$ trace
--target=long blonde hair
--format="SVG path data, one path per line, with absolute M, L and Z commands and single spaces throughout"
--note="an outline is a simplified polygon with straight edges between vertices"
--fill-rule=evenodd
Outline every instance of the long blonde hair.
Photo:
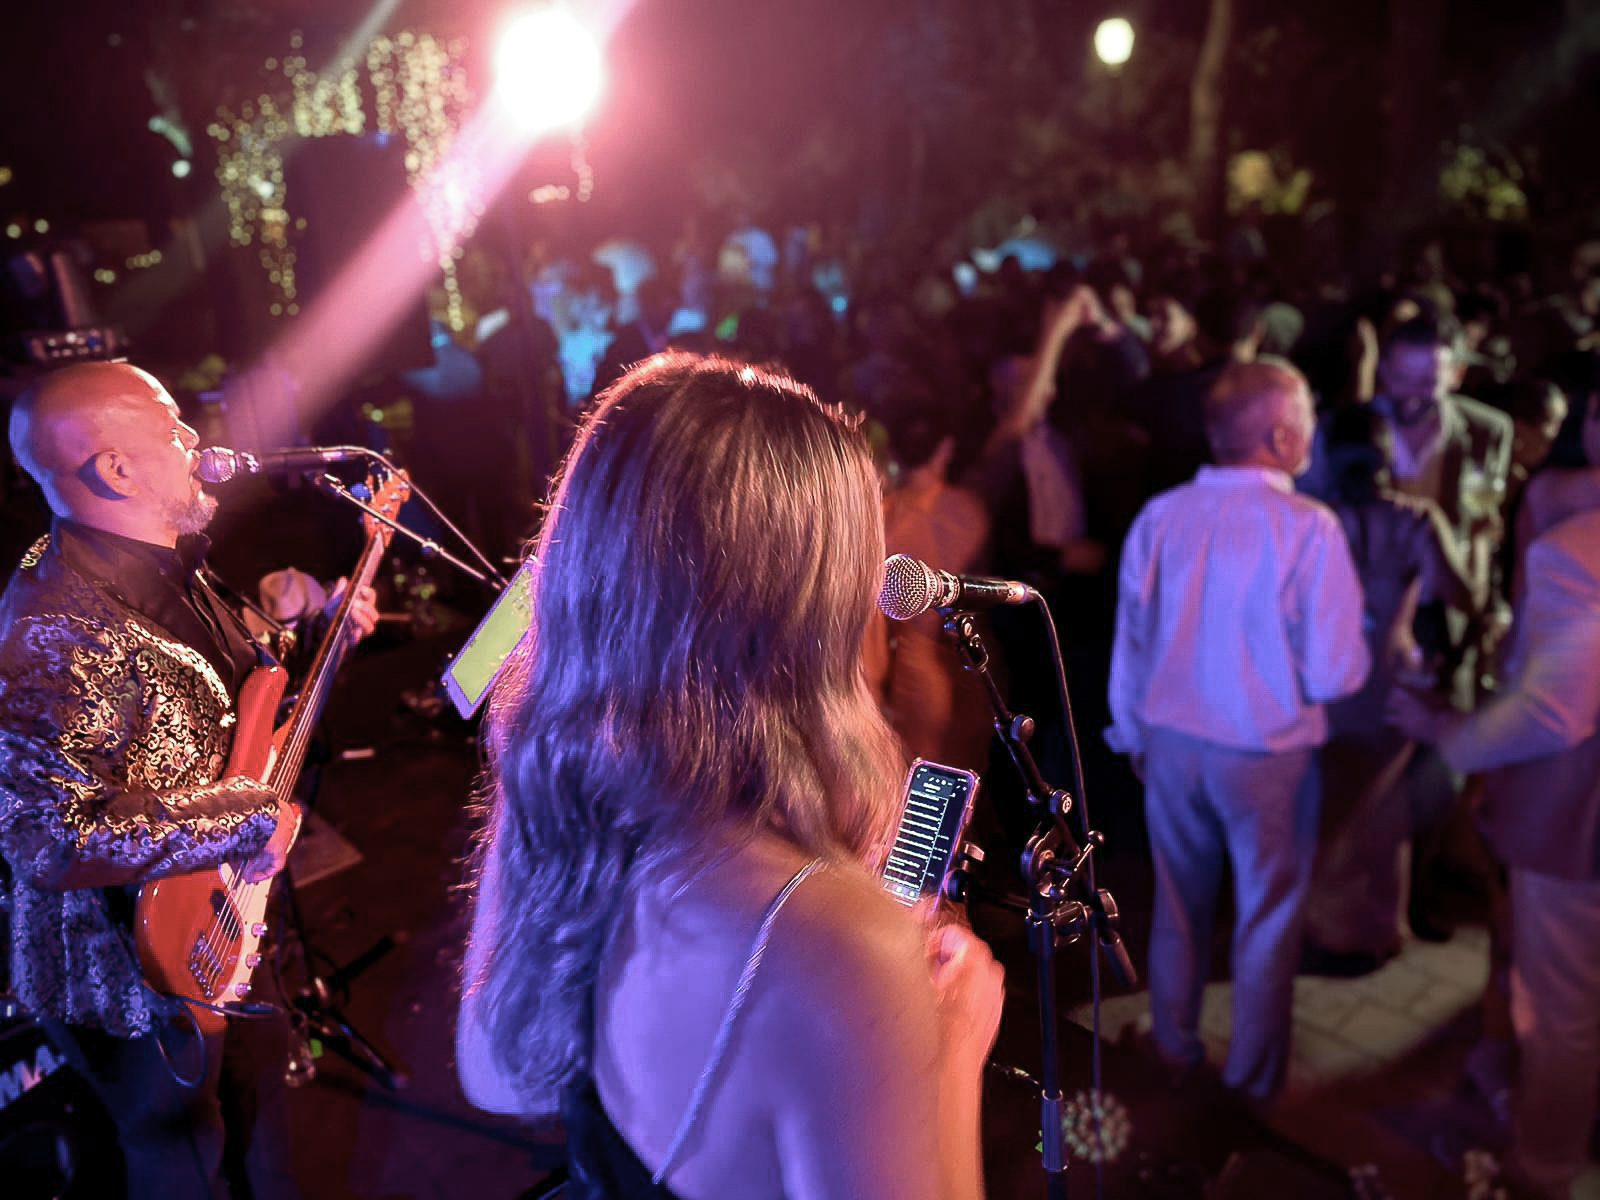
M 590 1068 L 593 987 L 598 961 L 631 876 L 683 865 L 714 843 L 775 830 L 810 853 L 865 859 L 881 846 L 893 819 L 902 752 L 865 687 L 860 652 L 882 573 L 883 543 L 877 474 L 858 426 L 787 376 L 714 358 L 667 353 L 636 367 L 603 396 L 578 432 L 537 544 L 532 633 L 494 692 L 488 717 L 490 830 L 478 856 L 478 870 L 494 868 L 499 901 L 477 926 L 492 931 L 478 987 L 493 1055 L 534 1105 L 545 1102 Z

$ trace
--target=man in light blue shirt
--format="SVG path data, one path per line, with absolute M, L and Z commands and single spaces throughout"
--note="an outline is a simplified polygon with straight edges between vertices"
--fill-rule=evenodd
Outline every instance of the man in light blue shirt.
M 1196 1066 L 1204 1056 L 1197 1025 L 1215 903 L 1225 861 L 1232 860 L 1235 882 L 1233 1033 L 1222 1080 L 1254 1103 L 1266 1103 L 1280 1090 L 1287 1065 L 1293 980 L 1316 839 L 1318 800 L 1311 763 L 1327 732 L 1325 704 L 1359 689 L 1371 665 L 1362 632 L 1362 592 L 1341 527 L 1326 507 L 1294 491 L 1293 478 L 1306 468 L 1315 423 L 1309 393 L 1301 373 L 1279 359 L 1229 365 L 1206 398 L 1206 428 L 1218 466 L 1201 468 L 1192 482 L 1158 495 L 1145 506 L 1130 531 L 1123 553 L 1110 684 L 1111 746 L 1129 755 L 1144 781 L 1156 885 L 1149 968 L 1153 1036 L 1157 1052 L 1174 1067 Z

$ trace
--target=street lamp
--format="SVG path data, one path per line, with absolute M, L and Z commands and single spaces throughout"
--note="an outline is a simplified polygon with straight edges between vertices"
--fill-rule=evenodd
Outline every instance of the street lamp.
M 1135 38 L 1133 26 L 1126 18 L 1113 17 L 1101 21 L 1095 31 L 1093 41 L 1095 53 L 1109 74 L 1110 148 L 1114 164 L 1113 175 L 1115 193 L 1124 194 L 1128 193 L 1123 86 L 1121 70 L 1131 57 Z
M 1096 29 L 1093 41 L 1096 54 L 1100 61 L 1114 73 L 1130 60 L 1135 40 L 1134 28 L 1126 18 L 1114 17 L 1100 22 Z

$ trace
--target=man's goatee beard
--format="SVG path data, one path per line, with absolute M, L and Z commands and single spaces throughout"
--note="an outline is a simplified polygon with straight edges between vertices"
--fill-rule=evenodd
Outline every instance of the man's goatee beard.
M 188 504 L 174 504 L 169 507 L 167 515 L 172 526 L 180 534 L 195 534 L 203 532 L 217 512 L 217 501 L 215 497 L 201 491 Z

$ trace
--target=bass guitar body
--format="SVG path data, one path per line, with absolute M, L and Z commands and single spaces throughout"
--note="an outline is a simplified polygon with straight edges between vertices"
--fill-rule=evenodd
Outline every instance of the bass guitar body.
M 252 974 L 260 960 L 259 945 L 267 929 L 266 914 L 271 882 L 244 884 L 239 867 L 227 864 L 150 882 L 141 888 L 135 908 L 135 942 L 145 979 L 158 993 L 196 1002 L 188 1006 L 203 1034 L 221 1033 L 226 1017 L 216 1009 L 247 998 Z M 280 751 L 285 730 L 275 730 L 274 723 L 287 685 L 287 673 L 279 666 L 267 666 L 250 673 L 242 687 L 237 705 L 239 719 L 225 774 L 267 781 Z

